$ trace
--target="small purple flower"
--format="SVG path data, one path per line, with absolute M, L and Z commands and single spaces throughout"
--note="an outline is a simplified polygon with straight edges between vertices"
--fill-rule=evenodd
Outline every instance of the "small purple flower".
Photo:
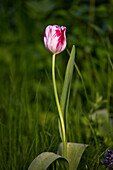
M 105 165 L 109 168 L 113 168 L 113 151 L 111 150 L 107 150 L 107 154 L 104 154 L 105 158 L 103 161 Z

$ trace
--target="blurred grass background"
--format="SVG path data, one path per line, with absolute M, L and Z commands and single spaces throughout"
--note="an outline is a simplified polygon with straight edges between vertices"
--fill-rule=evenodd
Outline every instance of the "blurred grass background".
M 107 148 L 113 149 L 113 62 L 113 0 L 27 0 L 17 0 L 13 1 L 5 0 L 6 1 L 0 0 L 0 170 L 26 170 L 33 159 L 40 153 L 47 151 L 57 152 L 58 145 L 60 142 L 57 120 L 57 110 L 54 97 L 51 74 L 51 59 L 52 55 L 45 49 L 43 39 L 44 31 L 47 25 L 62 25 L 67 27 L 66 36 L 67 34 L 67 48 L 70 52 L 73 44 L 76 46 L 76 63 L 83 77 L 89 101 L 88 103 L 81 79 L 75 68 L 74 70 L 71 91 L 68 120 L 69 128 L 68 142 L 69 141 L 89 144 L 89 148 L 85 152 L 78 169 L 97 169 L 101 170 L 106 168 L 102 165 L 103 154 Z M 56 75 L 58 90 L 60 95 L 62 89 L 66 66 L 69 56 L 66 50 L 56 57 Z

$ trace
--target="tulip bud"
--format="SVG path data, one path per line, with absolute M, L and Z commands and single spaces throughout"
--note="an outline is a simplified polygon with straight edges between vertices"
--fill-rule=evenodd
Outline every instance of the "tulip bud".
M 44 35 L 44 42 L 45 46 L 48 50 L 54 54 L 57 54 L 63 51 L 66 47 L 66 38 L 65 34 L 66 30 L 66 27 L 60 26 L 62 27 L 55 25 L 52 26 L 50 25 L 46 27 Z

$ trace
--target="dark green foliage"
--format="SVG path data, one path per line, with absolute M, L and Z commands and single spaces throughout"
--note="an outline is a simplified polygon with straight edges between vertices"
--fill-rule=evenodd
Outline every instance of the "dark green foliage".
M 76 50 L 76 63 L 83 77 L 87 93 L 89 102 L 88 102 L 84 91 L 83 84 L 75 68 L 73 75 L 70 94 L 70 98 L 68 118 L 68 133 L 69 131 L 68 141 L 72 142 L 90 144 L 83 156 L 78 169 L 84 170 L 86 166 L 89 169 L 106 169 L 102 164 L 103 155 L 107 148 L 113 149 L 113 132 L 112 128 L 113 124 L 113 49 L 113 21 L 112 23 L 113 4 L 112 0 L 107 1 L 103 0 L 65 0 L 56 0 L 27 0 L 5 1 L 1 0 L 0 3 L 0 170 L 9 170 L 14 169 L 18 170 L 27 169 L 32 160 L 39 154 L 45 151 L 50 152 L 56 152 L 60 141 L 58 130 L 57 108 L 56 107 L 54 98 L 51 74 L 51 59 L 52 55 L 45 49 L 43 42 L 43 37 L 45 26 L 55 24 L 62 25 L 67 27 L 67 49 L 70 51 L 74 43 Z M 60 97 L 61 94 L 66 66 L 69 56 L 66 50 L 57 56 L 56 57 L 56 78 L 59 95 Z M 101 112 L 103 117 L 97 115 Z

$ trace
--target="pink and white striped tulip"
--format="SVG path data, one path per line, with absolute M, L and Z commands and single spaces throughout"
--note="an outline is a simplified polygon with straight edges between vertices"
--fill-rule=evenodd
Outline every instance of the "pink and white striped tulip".
M 52 25 L 50 25 L 46 27 L 44 35 L 44 42 L 45 46 L 48 50 L 54 54 L 57 54 L 63 51 L 66 47 L 66 38 L 65 34 L 66 30 L 66 27 L 62 26 L 61 27 L 56 25 L 50 26 Z

